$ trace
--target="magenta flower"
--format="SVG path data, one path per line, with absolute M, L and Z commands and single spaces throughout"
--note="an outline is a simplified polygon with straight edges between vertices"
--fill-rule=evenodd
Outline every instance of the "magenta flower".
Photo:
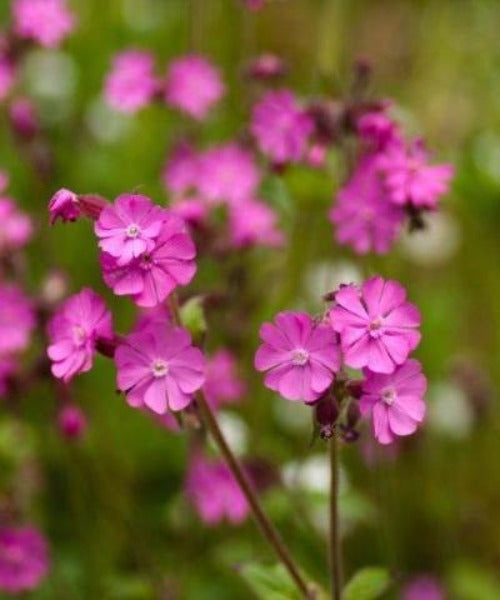
M 13 130 L 19 137 L 28 140 L 30 140 L 39 133 L 40 125 L 37 108 L 32 100 L 27 97 L 16 97 L 11 103 L 9 107 L 9 113 L 10 123 Z
M 31 218 L 25 213 L 18 209 L 16 202 L 12 198 L 0 198 L 0 253 L 18 249 L 24 247 L 31 238 L 33 233 L 33 224 Z
M 130 49 L 120 53 L 113 58 L 112 68 L 106 79 L 105 86 L 105 97 L 109 105 L 116 110 L 127 113 L 133 113 L 146 106 L 152 101 L 158 87 L 157 80 L 154 73 L 154 57 L 150 52 L 134 49 Z
M 199 156 L 190 145 L 186 143 L 182 143 L 177 146 L 168 160 L 164 168 L 163 175 L 163 182 L 167 190 L 173 194 L 181 197 L 190 191 L 194 190 L 198 185 L 199 165 Z
M 123 194 L 116 198 L 115 202 L 104 207 L 94 227 L 96 235 L 100 238 L 99 247 L 115 258 L 118 266 L 122 266 L 141 256 L 147 252 L 151 252 L 155 248 L 156 242 L 162 228 L 166 213 L 161 207 L 152 203 L 148 197 L 137 194 Z
M 8 95 L 13 86 L 15 81 L 16 73 L 15 68 L 11 60 L 6 56 L 0 56 L 0 100 L 5 99 Z
M 221 99 L 225 92 L 225 88 L 218 70 L 209 60 L 200 55 L 192 54 L 176 58 L 169 66 L 165 86 L 165 99 L 166 103 L 181 110 L 196 119 L 201 120 L 205 119 L 210 109 Z
M 201 388 L 205 380 L 204 370 L 205 366 L 204 358 L 200 350 L 191 344 L 191 337 L 185 329 L 166 323 L 161 327 L 148 326 L 141 330 L 126 336 L 123 342 L 116 348 L 115 361 L 117 368 L 117 386 L 126 396 L 128 404 L 137 408 L 145 406 L 158 414 L 164 414 L 168 411 L 179 411 L 185 409 L 192 402 L 194 393 Z
M 247 200 L 238 205 L 230 207 L 229 217 L 230 240 L 233 247 L 240 248 L 258 245 L 274 247 L 282 246 L 285 240 L 283 233 L 279 228 L 277 222 L 277 215 L 272 208 L 263 202 L 256 200 Z
M 287 400 L 312 402 L 319 398 L 333 382 L 335 374 L 340 369 L 340 353 L 335 333 L 329 326 L 323 323 L 316 324 L 308 314 L 297 312 L 283 312 L 276 315 L 274 324 L 264 323 L 260 329 L 260 337 L 263 342 L 255 356 L 255 368 L 259 371 L 267 371 L 264 382 L 269 389 L 276 391 Z
M 370 157 L 364 157 L 360 162 L 351 178 L 337 194 L 337 202 L 331 209 L 329 215 L 330 221 L 336 226 L 335 237 L 339 244 L 351 246 L 356 253 L 363 254 L 373 251 L 379 254 L 387 253 L 399 234 L 405 216 L 402 208 L 394 205 L 389 199 L 380 179 L 376 164 L 376 158 Z
M 49 214 L 50 224 L 54 225 L 59 218 L 62 222 L 72 222 L 77 220 L 81 214 L 78 195 L 73 192 L 64 188 L 62 188 L 55 193 L 49 202 Z
M 402 600 L 444 600 L 445 596 L 442 586 L 439 583 L 435 578 L 428 575 L 421 575 L 414 578 L 403 587 L 402 594 Z
M 301 160 L 306 150 L 308 139 L 314 128 L 313 121 L 307 113 L 300 108 L 292 92 L 283 89 L 269 92 L 253 107 L 250 129 L 258 144 L 261 151 L 274 161 L 281 164 L 288 162 L 297 162 Z
M 68 404 L 63 406 L 58 415 L 57 420 L 60 433 L 66 438 L 70 440 L 80 439 L 85 432 L 88 424 L 86 415 L 77 405 Z
M 399 128 L 396 122 L 391 119 L 386 113 L 387 105 L 381 109 L 365 113 L 358 119 L 356 124 L 358 132 L 362 139 L 369 145 L 371 150 L 378 152 L 387 148 L 390 143 L 398 140 L 400 135 Z
M 193 242 L 187 232 L 184 222 L 170 211 L 164 210 L 164 219 L 161 231 L 152 250 L 133 260 L 125 266 L 119 265 L 114 257 L 107 253 L 101 253 L 101 265 L 105 282 L 113 290 L 116 295 L 130 295 L 136 304 L 145 307 L 152 307 L 164 301 L 176 286 L 189 284 L 196 271 L 196 265 L 194 261 L 196 250 Z
M 334 330 L 340 334 L 344 362 L 349 366 L 355 368 L 366 367 L 377 373 L 392 373 L 398 365 L 402 364 L 419 343 L 421 336 L 417 329 L 420 324 L 420 315 L 418 309 L 412 304 L 406 301 L 406 292 L 403 286 L 395 281 L 382 279 L 379 275 L 363 282 L 361 287 L 350 285 L 341 287 L 335 296 L 336 305 L 330 310 L 330 318 Z
M 12 7 L 16 35 L 21 37 L 34 40 L 44 47 L 55 48 L 72 32 L 75 26 L 75 18 L 66 6 L 66 0 L 14 0 Z
M 248 73 L 253 79 L 265 81 L 276 79 L 284 75 L 287 70 L 285 63 L 279 56 L 271 53 L 264 53 L 257 56 L 252 60 L 248 66 Z
M 89 288 L 84 288 L 77 294 L 70 297 L 60 306 L 48 325 L 48 334 L 50 342 L 47 353 L 52 362 L 52 375 L 68 383 L 75 375 L 89 371 L 92 367 L 97 344 L 100 340 L 107 341 L 111 340 L 113 335 L 111 314 L 101 297 Z
M 214 147 L 205 152 L 201 157 L 198 184 L 199 194 L 208 201 L 214 203 L 226 202 L 231 203 L 236 203 L 252 198 L 260 182 L 260 172 L 251 154 L 236 143 L 230 143 L 225 145 Z
M 437 207 L 439 197 L 448 192 L 449 184 L 454 172 L 453 166 L 448 164 L 434 165 L 428 165 L 429 155 L 425 148 L 422 140 L 416 140 L 407 147 L 402 143 L 391 144 L 384 154 L 380 156 L 378 164 L 384 176 L 385 185 L 392 202 L 400 206 L 410 204 L 417 208 L 433 209 Z
M 32 301 L 24 294 L 20 288 L 13 284 L 0 283 L 0 355 L 4 355 L 21 351 L 27 348 L 30 341 L 31 334 L 36 324 L 35 313 Z
M 201 456 L 195 456 L 190 464 L 185 487 L 187 495 L 193 504 L 203 522 L 211 527 L 225 520 L 234 525 L 241 523 L 246 519 L 249 513 L 249 508 L 246 500 L 228 467 L 220 461 L 209 461 Z
M 16 528 L 6 527 L 0 529 L 0 590 L 12 594 L 17 594 L 36 589 L 50 568 L 49 552 L 46 540 L 39 531 L 32 527 L 25 526 Z
M 227 350 L 222 349 L 218 351 L 207 361 L 206 372 L 206 380 L 203 387 L 205 394 L 207 400 L 213 409 L 216 409 L 222 405 L 239 401 L 246 392 L 246 387 L 245 383 L 238 374 L 237 364 L 234 355 Z
M 194 227 L 200 226 L 206 219 L 210 211 L 210 207 L 202 200 L 195 197 L 193 198 L 187 198 L 177 201 L 173 204 L 170 207 L 171 212 L 180 217 L 188 225 Z
M 361 416 L 372 415 L 374 435 L 381 444 L 389 444 L 394 441 L 395 436 L 405 436 L 414 433 L 425 416 L 426 406 L 423 400 L 427 385 L 426 378 L 422 373 L 420 363 L 413 359 L 409 359 L 389 374 L 374 373 L 367 369 L 363 370 L 364 378 L 360 403 Z

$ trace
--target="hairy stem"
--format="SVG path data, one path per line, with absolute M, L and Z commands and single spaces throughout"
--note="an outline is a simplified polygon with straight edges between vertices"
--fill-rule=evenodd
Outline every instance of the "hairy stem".
M 342 584 L 342 559 L 339 523 L 338 497 L 339 495 L 339 442 L 338 438 L 335 434 L 329 441 L 330 461 L 330 540 L 329 538 L 330 551 L 331 587 L 331 600 L 341 600 Z

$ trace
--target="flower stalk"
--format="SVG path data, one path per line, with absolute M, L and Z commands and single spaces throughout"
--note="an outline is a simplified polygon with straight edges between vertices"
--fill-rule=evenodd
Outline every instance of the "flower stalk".
M 340 448 L 338 435 L 333 435 L 329 441 L 330 467 L 330 528 L 329 535 L 330 557 L 331 587 L 331 600 L 341 600 L 342 586 L 342 558 L 340 534 L 338 498 L 339 498 L 339 452 Z

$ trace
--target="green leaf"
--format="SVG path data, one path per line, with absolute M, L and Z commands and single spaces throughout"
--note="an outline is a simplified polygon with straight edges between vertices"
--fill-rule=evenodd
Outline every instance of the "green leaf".
M 458 600 L 498 600 L 500 597 L 500 580 L 497 575 L 481 566 L 466 562 L 459 562 L 453 566 L 449 574 L 449 586 L 452 597 Z
M 203 298 L 196 296 L 191 298 L 184 303 L 180 309 L 180 318 L 182 323 L 189 331 L 193 337 L 196 337 L 205 334 L 207 327 L 203 306 Z
M 302 597 L 288 573 L 282 564 L 276 564 L 271 566 L 267 565 L 261 565 L 253 563 L 249 563 L 239 569 L 242 576 L 259 599 L 266 600 L 300 600 Z
M 378 567 L 367 567 L 358 571 L 346 585 L 343 592 L 342 600 L 374 600 L 380 597 L 387 589 L 390 583 L 390 576 L 386 569 Z

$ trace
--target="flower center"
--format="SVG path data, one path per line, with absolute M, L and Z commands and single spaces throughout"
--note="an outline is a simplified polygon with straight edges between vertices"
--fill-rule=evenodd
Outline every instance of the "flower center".
M 72 329 L 73 340 L 76 346 L 82 346 L 86 339 L 86 333 L 84 329 L 81 325 L 75 325 Z
M 380 336 L 382 332 L 381 330 L 383 326 L 383 321 L 382 317 L 378 317 L 374 319 L 368 324 L 368 330 L 371 336 L 376 338 Z
M 303 366 L 307 364 L 309 360 L 309 353 L 304 349 L 297 349 L 293 351 L 292 356 L 292 360 L 293 364 L 299 366 Z
M 140 229 L 138 225 L 134 224 L 130 224 L 126 229 L 126 233 L 127 237 L 132 238 L 137 238 L 140 233 Z
M 169 368 L 167 364 L 164 360 L 160 359 L 156 359 L 153 363 L 152 368 L 152 372 L 154 377 L 158 378 L 163 377 L 167 375 L 169 371 Z
M 396 398 L 396 392 L 394 388 L 386 388 L 382 393 L 382 398 L 383 402 L 389 406 L 391 406 L 394 402 Z

